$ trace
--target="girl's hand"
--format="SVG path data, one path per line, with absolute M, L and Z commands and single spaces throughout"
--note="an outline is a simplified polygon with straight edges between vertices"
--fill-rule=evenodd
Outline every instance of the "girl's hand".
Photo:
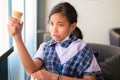
M 32 74 L 31 75 L 31 80 L 57 80 L 57 75 L 54 75 L 54 73 L 49 72 L 45 70 L 40 70 Z
M 22 29 L 23 25 L 23 22 L 15 18 L 11 17 L 7 26 L 8 27 L 8 31 L 10 35 L 14 38 L 16 38 L 20 36 L 21 36 Z

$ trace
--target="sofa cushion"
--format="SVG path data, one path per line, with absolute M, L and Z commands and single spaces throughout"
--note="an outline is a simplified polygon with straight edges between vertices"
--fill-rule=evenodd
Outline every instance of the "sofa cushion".
M 118 55 L 115 55 L 109 58 L 106 58 L 104 62 L 100 62 L 100 66 L 102 71 L 105 78 L 105 80 L 120 80 L 120 54 L 116 54 Z

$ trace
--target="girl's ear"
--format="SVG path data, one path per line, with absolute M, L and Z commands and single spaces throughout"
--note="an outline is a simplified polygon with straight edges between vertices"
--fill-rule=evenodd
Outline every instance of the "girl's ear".
M 75 30 L 76 26 L 77 23 L 73 23 L 71 26 L 71 32 L 73 32 Z

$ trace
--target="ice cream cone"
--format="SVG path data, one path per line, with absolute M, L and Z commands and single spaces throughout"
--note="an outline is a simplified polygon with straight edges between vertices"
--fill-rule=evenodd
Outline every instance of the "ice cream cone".
M 17 11 L 13 11 L 12 13 L 12 17 L 19 19 L 20 19 L 23 14 L 22 12 Z

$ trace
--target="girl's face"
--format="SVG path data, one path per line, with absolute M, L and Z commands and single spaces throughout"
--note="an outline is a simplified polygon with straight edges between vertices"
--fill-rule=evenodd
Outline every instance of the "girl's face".
M 66 16 L 64 16 L 60 13 L 56 13 L 52 15 L 51 14 L 50 20 L 49 24 L 50 23 L 49 29 L 50 29 L 51 36 L 55 41 L 59 42 L 63 40 L 75 29 L 76 25 L 76 23 L 70 24 L 69 21 L 68 21 Z

